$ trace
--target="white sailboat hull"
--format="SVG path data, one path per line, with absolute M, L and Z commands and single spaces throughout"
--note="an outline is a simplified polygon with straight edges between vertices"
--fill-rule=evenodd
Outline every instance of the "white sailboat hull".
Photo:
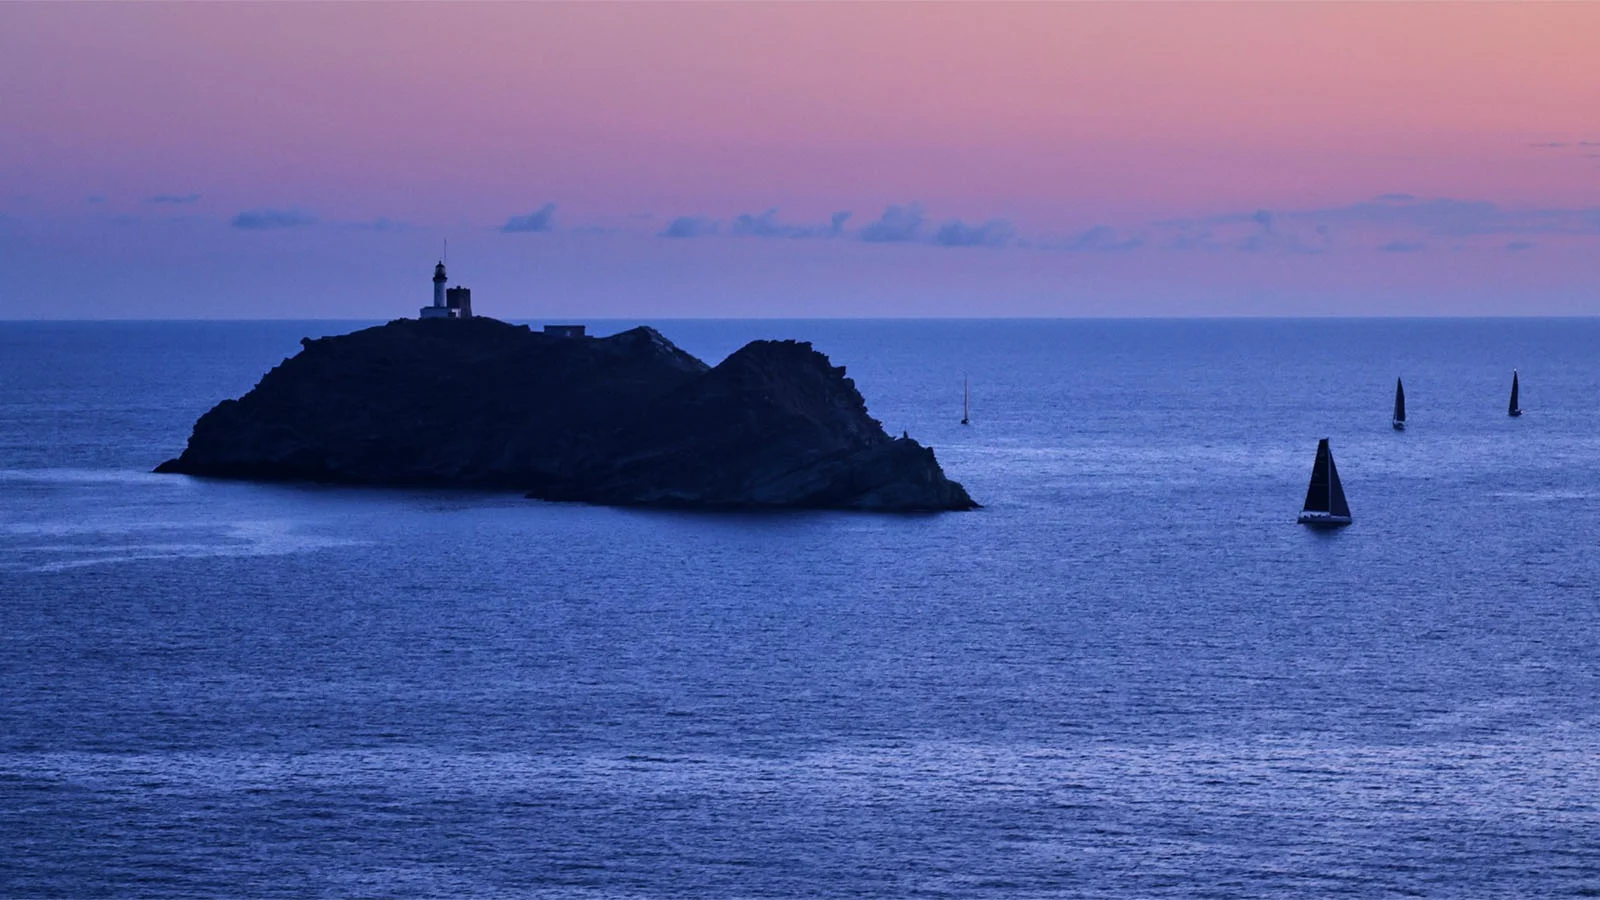
M 1405 430 L 1406 424 L 1404 420 L 1394 419 L 1392 422 L 1392 426 L 1394 430 L 1401 431 Z
M 1342 516 L 1324 512 L 1302 511 L 1298 518 L 1298 523 L 1315 527 L 1338 527 L 1350 525 L 1352 521 L 1351 516 Z

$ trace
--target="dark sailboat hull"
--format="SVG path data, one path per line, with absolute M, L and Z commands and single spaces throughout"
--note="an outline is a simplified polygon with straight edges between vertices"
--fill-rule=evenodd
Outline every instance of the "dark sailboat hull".
M 1301 513 L 1297 520 L 1298 524 L 1304 525 L 1316 528 L 1336 528 L 1350 525 L 1353 521 L 1351 517 L 1319 512 L 1306 511 Z

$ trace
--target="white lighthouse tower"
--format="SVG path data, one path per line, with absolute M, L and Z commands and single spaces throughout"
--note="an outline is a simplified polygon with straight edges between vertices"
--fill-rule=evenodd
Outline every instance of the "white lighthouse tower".
M 435 268 L 432 280 L 433 288 L 433 298 L 432 305 L 420 308 L 419 318 L 425 319 L 434 318 L 453 318 L 452 311 L 448 306 L 446 299 L 446 287 L 447 277 L 444 263 L 441 259 Z

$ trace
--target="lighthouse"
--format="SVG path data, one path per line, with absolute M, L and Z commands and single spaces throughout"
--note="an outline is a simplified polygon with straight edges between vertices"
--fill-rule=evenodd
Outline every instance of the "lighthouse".
M 441 259 L 436 265 L 432 279 L 433 291 L 432 305 L 420 308 L 419 315 L 420 319 L 441 318 L 454 318 L 459 317 L 459 313 L 448 304 L 446 287 L 447 277 L 444 263 Z

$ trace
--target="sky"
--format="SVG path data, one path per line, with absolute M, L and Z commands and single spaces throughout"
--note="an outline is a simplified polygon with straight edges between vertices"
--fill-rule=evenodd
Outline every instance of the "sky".
M 1152 3 L 0 4 L 0 318 L 396 318 L 431 300 L 431 268 L 447 247 L 451 281 L 472 287 L 475 310 L 505 317 L 1600 315 L 1600 3 Z

